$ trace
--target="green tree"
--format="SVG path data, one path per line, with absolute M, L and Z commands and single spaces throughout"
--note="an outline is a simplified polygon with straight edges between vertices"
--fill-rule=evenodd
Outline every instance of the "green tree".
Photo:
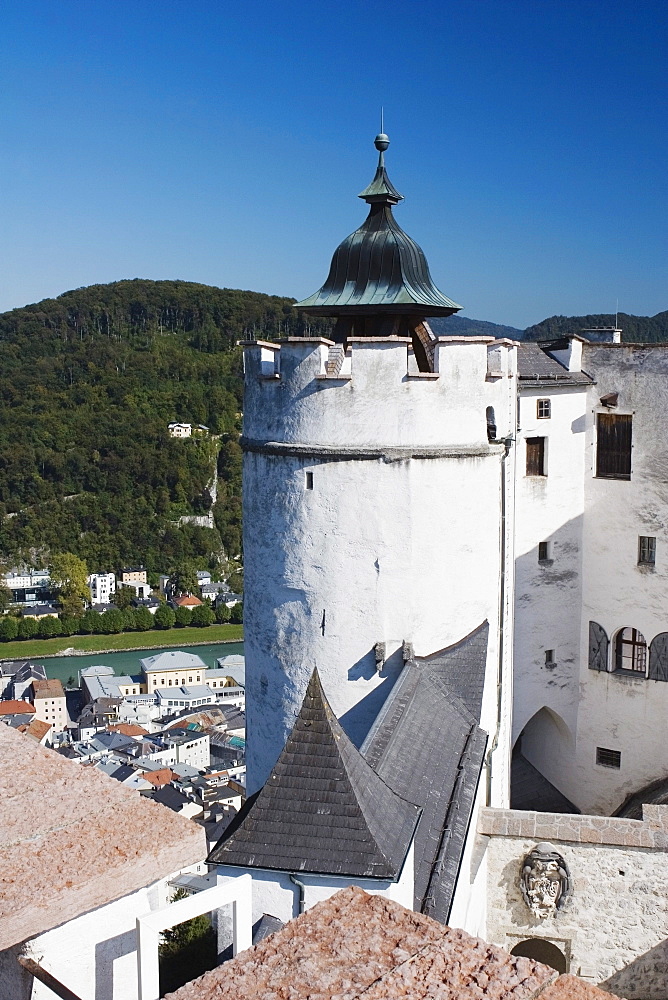
M 240 601 L 232 607 L 230 617 L 230 622 L 236 624 L 243 624 L 243 605 Z
M 216 965 L 216 940 L 210 919 L 207 915 L 201 915 L 173 927 L 163 932 L 163 939 L 159 947 L 160 975 L 160 994 L 164 995 L 177 989 L 195 976 L 199 976 Z M 189 895 L 183 890 L 178 888 L 172 897 L 172 901 L 177 901 Z
M 41 618 L 38 623 L 37 635 L 41 638 L 51 638 L 61 633 L 60 624 L 57 618 L 48 615 Z
M 111 599 L 115 606 L 121 610 L 125 610 L 129 608 L 135 596 L 135 593 L 133 589 L 125 586 L 119 585 Z
M 52 586 L 57 591 L 59 601 L 65 614 L 76 616 L 83 612 L 85 604 L 90 601 L 90 593 L 87 581 L 88 573 L 86 563 L 77 556 L 69 552 L 52 555 L 49 567 L 49 572 Z
M 162 603 L 155 613 L 154 617 L 155 627 L 161 629 L 170 629 L 174 627 L 176 619 L 175 611 L 166 603 Z
M 197 577 L 197 566 L 192 562 L 184 562 L 170 570 L 169 583 L 177 597 L 185 594 L 193 596 L 200 596 L 200 590 Z
M 137 631 L 134 609 L 132 608 L 128 608 L 122 612 L 124 620 L 124 631 Z
M 177 627 L 182 627 L 189 626 L 191 623 L 192 613 L 189 607 L 177 607 L 175 610 L 175 623 Z
M 135 627 L 137 631 L 147 631 L 153 628 L 154 625 L 153 616 L 146 607 L 140 607 L 134 611 L 134 615 Z
M 79 618 L 70 616 L 61 616 L 60 621 L 61 625 L 62 635 L 67 636 L 71 636 L 79 632 L 81 623 Z
M 125 614 L 119 609 L 108 609 L 102 616 L 102 629 L 104 634 L 117 634 L 124 631 L 125 623 Z
M 211 608 L 204 604 L 193 608 L 191 619 L 191 624 L 194 626 L 204 627 L 209 626 L 215 621 L 215 615 Z
M 0 612 L 6 611 L 12 603 L 13 599 L 12 592 L 5 586 L 0 584 Z
M 18 625 L 18 639 L 27 639 L 34 638 L 37 633 L 38 625 L 36 620 L 31 618 L 20 618 Z
M 89 609 L 81 616 L 80 623 L 80 631 L 84 634 L 100 634 L 102 631 L 102 615 L 93 609 Z
M 224 603 L 220 603 L 216 609 L 215 614 L 216 618 L 216 622 L 220 624 L 229 622 L 231 614 L 231 609 L 227 607 Z
M 18 632 L 18 623 L 14 617 L 4 616 L 0 619 L 0 640 L 5 641 L 16 639 Z

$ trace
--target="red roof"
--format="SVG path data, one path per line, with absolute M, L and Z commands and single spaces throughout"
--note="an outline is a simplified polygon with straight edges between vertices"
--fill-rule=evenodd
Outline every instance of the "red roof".
M 163 768 L 145 772 L 141 775 L 149 782 L 157 788 L 158 788 L 170 783 L 174 776 L 172 770 L 169 768 Z
M 148 730 L 136 724 L 128 723 L 117 723 L 106 727 L 109 732 L 115 732 L 127 736 L 133 736 L 148 735 Z
M 33 714 L 35 711 L 34 707 L 29 702 L 16 700 L 10 700 L 6 701 L 0 701 L 0 716 L 6 715 L 23 714 Z
M 196 597 L 192 596 L 182 596 L 174 599 L 173 603 L 179 607 L 193 607 L 202 605 L 202 601 Z

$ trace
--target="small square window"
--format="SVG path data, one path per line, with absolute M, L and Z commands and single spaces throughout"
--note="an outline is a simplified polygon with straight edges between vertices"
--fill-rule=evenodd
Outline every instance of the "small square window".
M 307 490 L 313 490 L 314 477 L 313 472 L 307 471 L 305 475 L 305 485 Z
M 555 660 L 554 649 L 545 650 L 545 666 L 554 666 L 556 661 Z
M 550 557 L 550 542 L 544 541 L 539 543 L 538 548 L 538 562 L 544 562 L 549 561 Z
M 656 537 L 648 536 L 639 536 L 638 557 L 638 565 L 654 565 L 656 554 Z
M 537 399 L 537 418 L 541 419 L 550 418 L 551 416 L 551 399 Z
M 596 749 L 596 763 L 601 766 L 618 769 L 621 769 L 621 751 L 598 747 Z

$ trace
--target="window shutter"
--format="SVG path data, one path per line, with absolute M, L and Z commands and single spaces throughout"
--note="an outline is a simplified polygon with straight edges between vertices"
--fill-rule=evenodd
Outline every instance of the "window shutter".
M 661 681 L 668 681 L 668 633 L 664 632 L 655 636 L 650 645 L 649 656 L 649 679 Z
M 526 476 L 544 476 L 544 437 L 526 438 Z
M 606 632 L 597 622 L 589 621 L 589 669 L 600 671 L 607 671 L 608 646 L 609 642 Z
M 597 418 L 597 433 L 596 476 L 606 478 L 630 479 L 631 475 L 632 427 L 632 415 L 618 414 L 598 413 Z

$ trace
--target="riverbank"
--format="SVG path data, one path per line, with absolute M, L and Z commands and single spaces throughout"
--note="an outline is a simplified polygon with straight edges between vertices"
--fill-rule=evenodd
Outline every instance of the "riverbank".
M 222 624 L 205 627 L 187 627 L 165 630 L 153 630 L 101 636 L 97 635 L 61 637 L 49 639 L 23 640 L 0 643 L 0 659 L 25 659 L 40 660 L 63 655 L 71 656 L 151 649 L 178 648 L 191 646 L 238 642 L 243 640 L 243 625 Z

